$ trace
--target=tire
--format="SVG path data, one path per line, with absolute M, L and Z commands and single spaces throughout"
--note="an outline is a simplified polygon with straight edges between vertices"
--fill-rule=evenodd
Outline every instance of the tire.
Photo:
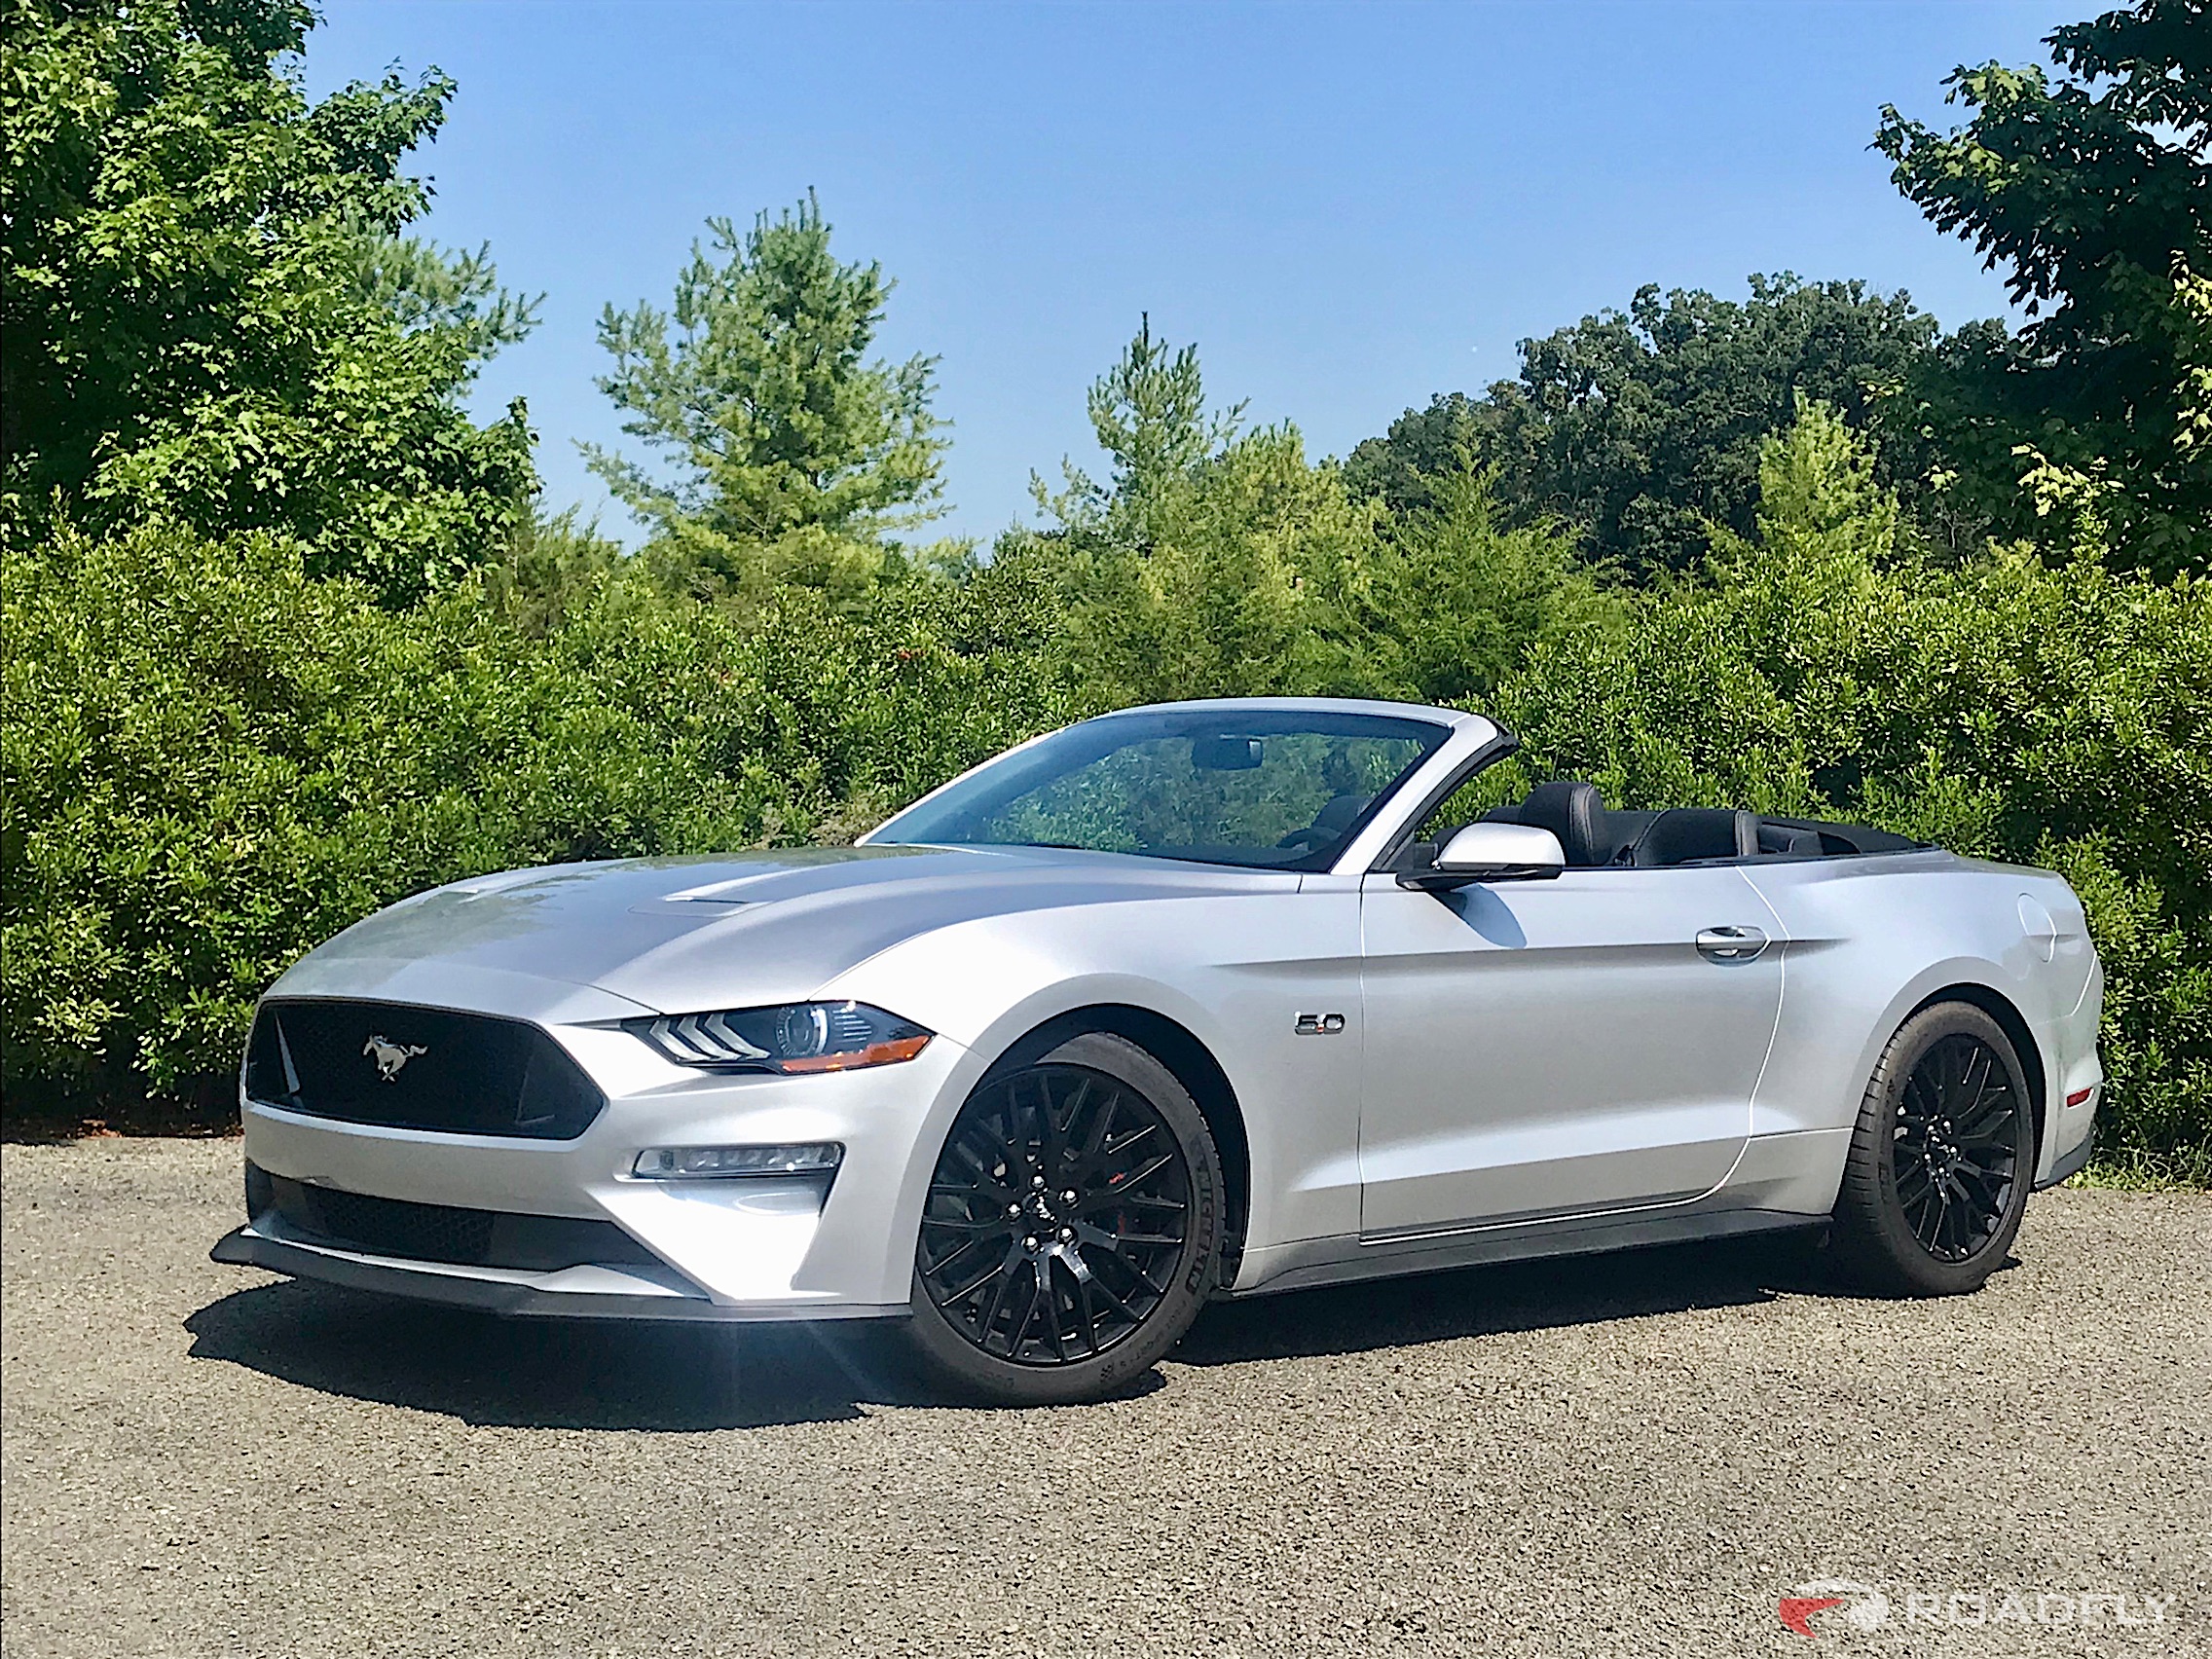
M 1125 1038 L 1094 1032 L 1075 1037 L 1029 1064 L 984 1080 L 961 1109 L 939 1155 L 916 1243 L 907 1345 L 926 1374 L 947 1393 L 997 1405 L 1033 1406 L 1092 1401 L 1117 1392 L 1147 1372 L 1185 1334 L 1214 1286 L 1222 1244 L 1222 1165 L 1211 1133 L 1191 1095 L 1160 1061 Z
M 2034 1175 L 2035 1131 L 2026 1074 L 2013 1045 L 1994 1018 L 1972 1003 L 1940 1002 L 1915 1013 L 1892 1038 L 1873 1072 L 1851 1141 L 1833 1222 L 1833 1259 L 1840 1275 L 1857 1288 L 1890 1296 L 1944 1296 L 1977 1291 L 2005 1258 L 2016 1234 Z

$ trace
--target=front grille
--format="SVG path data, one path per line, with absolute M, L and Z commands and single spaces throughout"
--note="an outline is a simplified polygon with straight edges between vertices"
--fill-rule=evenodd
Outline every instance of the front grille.
M 263 1003 L 249 1040 L 244 1082 L 249 1098 L 307 1114 L 387 1126 L 543 1139 L 571 1139 L 581 1134 L 605 1104 L 605 1097 L 551 1037 L 529 1023 L 482 1014 L 368 1001 L 281 1000 Z
M 367 1254 L 447 1264 L 546 1272 L 581 1265 L 658 1265 L 658 1258 L 620 1228 L 609 1222 L 498 1212 L 387 1198 L 313 1186 L 284 1177 L 268 1176 L 249 1162 L 247 1178 L 249 1217 L 259 1226 L 276 1218 L 284 1235 Z

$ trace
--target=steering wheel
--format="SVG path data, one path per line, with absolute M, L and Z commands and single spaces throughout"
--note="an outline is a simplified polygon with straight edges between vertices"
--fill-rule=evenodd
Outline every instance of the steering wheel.
M 1337 832 L 1309 825 L 1285 834 L 1275 844 L 1278 849 L 1304 848 L 1309 849 L 1325 844 L 1337 838 Z

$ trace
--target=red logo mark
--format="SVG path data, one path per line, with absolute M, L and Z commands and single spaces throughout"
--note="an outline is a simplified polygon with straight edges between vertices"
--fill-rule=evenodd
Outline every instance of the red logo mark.
M 1877 1590 L 1853 1580 L 1825 1578 L 1798 1584 L 1778 1600 L 1778 1614 L 1785 1627 L 1803 1638 L 1818 1638 L 1812 1622 L 1814 1615 L 1840 1608 L 1835 1619 L 1859 1632 L 1870 1632 L 1881 1627 L 1889 1617 L 1889 1601 Z
M 1810 1639 L 1816 1636 L 1810 1622 L 1811 1615 L 1822 1610 L 1843 1604 L 1844 1599 L 1839 1597 L 1782 1597 L 1779 1602 L 1778 1610 L 1782 1623 L 1796 1634 Z

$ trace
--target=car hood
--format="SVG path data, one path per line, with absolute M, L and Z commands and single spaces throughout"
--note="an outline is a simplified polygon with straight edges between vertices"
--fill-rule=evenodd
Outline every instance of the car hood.
M 1034 908 L 1243 892 L 1297 884 L 1296 875 L 1059 849 L 866 846 L 568 865 L 473 878 L 405 900 L 356 924 L 303 958 L 272 987 L 271 995 L 348 996 L 474 1007 L 542 1018 L 604 1018 L 640 1009 L 672 1013 L 803 1000 L 839 974 L 903 939 L 963 921 Z M 548 996 L 549 986 L 588 987 L 597 996 Z

